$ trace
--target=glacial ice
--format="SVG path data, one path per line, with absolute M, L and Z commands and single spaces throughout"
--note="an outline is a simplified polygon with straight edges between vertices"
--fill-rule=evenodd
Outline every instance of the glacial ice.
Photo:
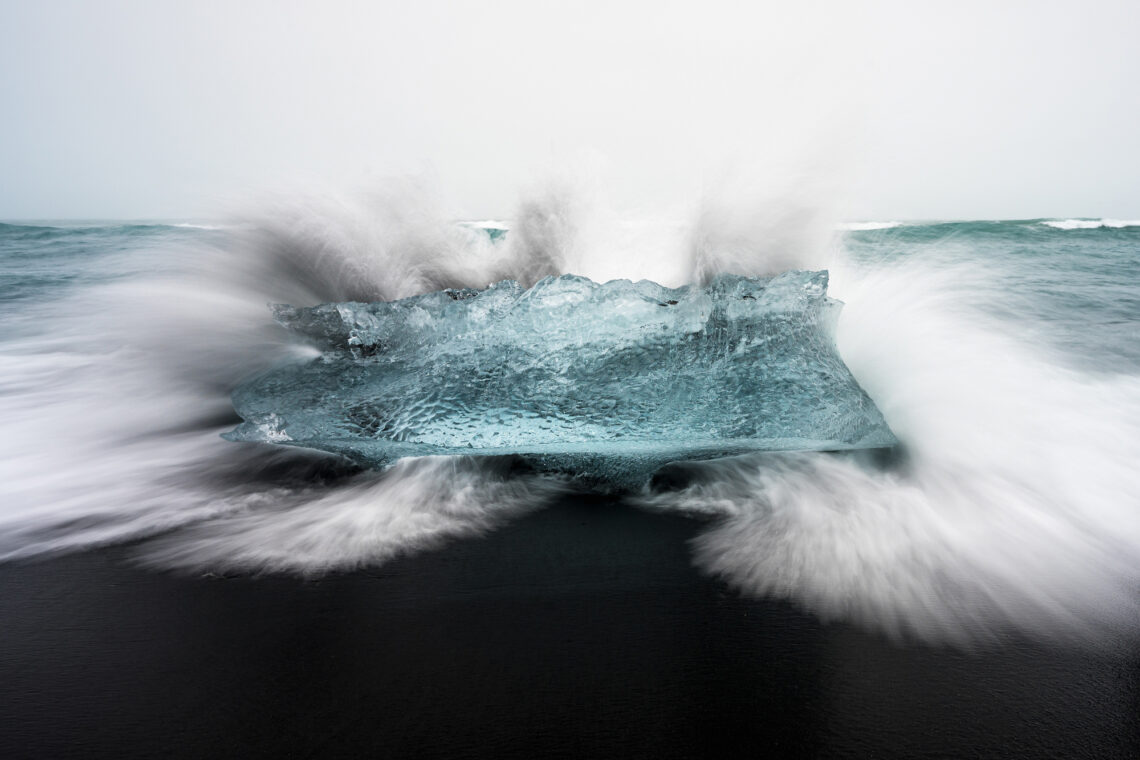
M 667 462 L 720 457 L 755 451 L 824 450 L 889 447 L 897 442 L 882 416 L 839 357 L 832 336 L 841 303 L 826 296 L 828 272 L 789 271 L 766 279 L 721 274 L 707 285 L 670 289 L 649 281 L 617 280 L 599 284 L 578 276 L 547 277 L 528 289 L 507 280 L 482 290 L 451 289 L 391 302 L 325 304 L 313 307 L 273 306 L 277 321 L 321 350 L 320 357 L 272 369 L 240 386 L 233 395 L 234 406 L 245 422 L 224 436 L 229 440 L 265 442 L 330 451 L 374 468 L 408 456 L 455 454 L 483 456 L 516 455 L 536 470 L 567 473 L 595 484 L 636 488 Z

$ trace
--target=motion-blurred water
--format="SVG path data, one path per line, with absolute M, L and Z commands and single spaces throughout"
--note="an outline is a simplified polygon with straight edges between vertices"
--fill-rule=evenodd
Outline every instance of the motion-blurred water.
M 641 507 L 713 516 L 694 548 L 696 563 L 747 593 L 787 596 L 825 617 L 848 618 L 891 633 L 971 645 L 1012 627 L 1042 636 L 1103 642 L 1132 631 L 1140 567 L 1140 373 L 1140 222 L 1087 220 L 853 224 L 842 230 L 791 229 L 797 222 L 702 209 L 689 224 L 595 217 L 557 192 L 525 200 L 512 223 L 455 223 L 415 189 L 395 188 L 363 199 L 282 201 L 225 224 L 39 223 L 0 224 L 0 558 L 13 559 L 143 538 L 139 557 L 158 566 L 312 572 L 365 565 L 483 531 L 547 502 L 570 487 L 563 481 L 512 471 L 505 462 L 443 457 L 407 461 L 384 473 L 360 471 L 332 457 L 219 439 L 236 422 L 228 395 L 241 380 L 282 360 L 312 354 L 273 323 L 267 304 L 386 300 L 453 286 L 481 287 L 507 277 L 528 285 L 546 275 L 570 272 L 598 279 L 646 277 L 673 286 L 720 271 L 759 275 L 793 266 L 830 268 L 833 296 L 846 302 L 836 335 L 841 354 L 904 444 L 891 458 L 821 454 L 754 455 L 690 466 L 684 479 L 628 497 Z

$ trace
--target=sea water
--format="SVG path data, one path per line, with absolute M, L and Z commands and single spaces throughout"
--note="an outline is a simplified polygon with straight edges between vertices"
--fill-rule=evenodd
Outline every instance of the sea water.
M 241 384 L 273 368 L 313 360 L 320 350 L 275 322 L 271 304 L 374 303 L 514 279 L 526 288 L 548 276 L 645 278 L 674 289 L 718 274 L 771 277 L 795 261 L 830 272 L 830 294 L 845 303 L 834 330 L 839 355 L 900 441 L 890 458 L 825 453 L 760 453 L 695 464 L 625 497 L 633 506 L 712 518 L 693 548 L 696 564 L 745 593 L 788 598 L 823 617 L 852 620 L 899 635 L 970 643 L 1006 630 L 1098 640 L 1130 630 L 1137 617 L 1135 593 L 1140 557 L 1140 300 L 1140 224 L 1125 220 L 1061 219 L 949 222 L 861 222 L 834 231 L 828 246 L 767 256 L 764 241 L 714 234 L 682 223 L 657 225 L 652 234 L 594 235 L 588 242 L 550 212 L 489 224 L 460 223 L 407 201 L 359 205 L 303 203 L 240 219 L 209 223 L 9 222 L 0 227 L 0 558 L 15 559 L 141 539 L 139 558 L 156 566 L 303 572 L 356 567 L 485 532 L 578 486 L 572 479 L 519 470 L 498 459 L 424 456 L 379 471 L 327 454 L 221 439 L 239 422 L 230 397 Z M 709 250 L 708 240 L 733 239 L 735 251 Z

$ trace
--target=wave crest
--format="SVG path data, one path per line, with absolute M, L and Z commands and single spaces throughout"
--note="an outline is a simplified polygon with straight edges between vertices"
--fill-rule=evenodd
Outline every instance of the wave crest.
M 1116 229 L 1134 227 L 1140 227 L 1140 220 L 1096 219 L 1066 219 L 1062 220 L 1049 220 L 1040 222 L 1042 225 L 1061 230 L 1081 230 L 1105 228 Z

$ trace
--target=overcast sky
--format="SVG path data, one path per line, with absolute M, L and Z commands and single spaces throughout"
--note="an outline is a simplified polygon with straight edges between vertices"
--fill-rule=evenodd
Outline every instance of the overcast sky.
M 617 205 L 663 206 L 692 199 L 727 164 L 780 183 L 793 167 L 842 190 L 844 215 L 852 219 L 1140 216 L 1140 2 L 687 2 L 360 2 L 71 2 L 0 0 L 0 218 L 158 218 L 211 216 L 237 200 L 264 190 L 359 187 L 395 174 L 426 174 L 445 191 L 450 209 L 460 217 L 509 216 L 525 185 L 551 168 L 589 164 Z

